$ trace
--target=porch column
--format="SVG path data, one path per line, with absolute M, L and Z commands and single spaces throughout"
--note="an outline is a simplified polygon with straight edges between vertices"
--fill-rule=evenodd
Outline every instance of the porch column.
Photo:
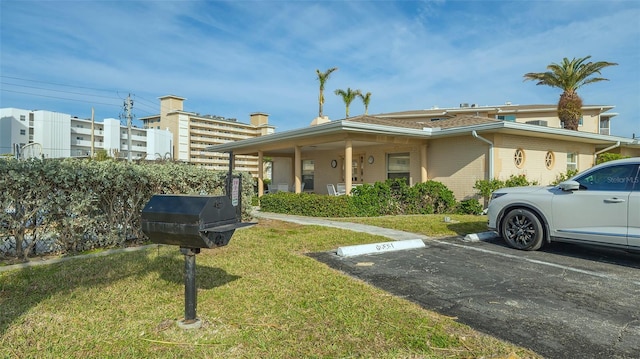
M 421 172 L 421 182 L 425 183 L 428 179 L 427 166 L 427 144 L 422 144 L 420 147 Z
M 263 181 L 264 173 L 263 152 L 264 151 L 258 151 L 258 197 L 259 197 L 263 196 L 264 192 L 264 185 Z
M 346 192 L 348 195 L 351 191 L 352 183 L 352 161 L 353 163 L 352 154 L 352 141 L 349 139 L 345 141 L 345 161 L 344 165 L 345 185 Z
M 301 171 L 302 173 L 301 164 L 301 147 L 299 146 L 295 146 L 294 163 L 294 192 L 296 193 L 300 193 L 301 191 Z

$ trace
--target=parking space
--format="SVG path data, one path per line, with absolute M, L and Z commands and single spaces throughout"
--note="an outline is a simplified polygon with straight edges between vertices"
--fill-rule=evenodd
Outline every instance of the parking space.
M 438 240 L 425 240 L 426 248 L 343 258 L 331 252 L 317 253 L 309 255 L 330 266 L 394 294 L 415 302 L 427 309 L 456 318 L 461 322 L 491 335 L 531 349 L 548 358 L 637 358 L 640 351 L 640 255 L 619 251 L 597 249 L 557 243 L 535 252 L 519 251 L 506 247 L 500 239 L 472 243 L 464 242 L 458 237 Z

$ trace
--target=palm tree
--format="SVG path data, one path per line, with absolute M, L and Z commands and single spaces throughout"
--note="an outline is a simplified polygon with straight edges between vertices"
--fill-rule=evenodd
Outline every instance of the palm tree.
M 349 107 L 351 103 L 356 97 L 361 95 L 361 91 L 359 90 L 352 90 L 348 87 L 346 91 L 339 89 L 335 90 L 335 94 L 341 96 L 346 106 L 346 118 L 349 118 Z
M 323 112 L 324 96 L 323 94 L 326 81 L 329 79 L 331 73 L 337 70 L 338 70 L 337 66 L 329 69 L 324 72 L 322 72 L 318 69 L 316 69 L 317 77 L 320 84 L 319 89 L 319 117 L 323 117 Z
M 358 96 L 360 97 L 365 107 L 365 115 L 368 115 L 368 108 L 370 101 L 371 94 L 372 93 L 368 92 L 364 95 L 360 93 Z
M 574 130 L 578 129 L 579 120 L 582 115 L 582 100 L 577 93 L 577 89 L 584 85 L 601 81 L 608 81 L 608 79 L 599 77 L 591 77 L 595 74 L 601 74 L 601 69 L 618 64 L 604 61 L 584 63 L 592 56 L 585 56 L 587 57 L 569 60 L 565 57 L 560 64 L 553 63 L 547 66 L 547 72 L 537 73 L 528 73 L 524 75 L 524 81 L 531 80 L 538 81 L 536 85 L 545 85 L 562 89 L 563 92 L 558 103 L 558 116 L 566 129 Z

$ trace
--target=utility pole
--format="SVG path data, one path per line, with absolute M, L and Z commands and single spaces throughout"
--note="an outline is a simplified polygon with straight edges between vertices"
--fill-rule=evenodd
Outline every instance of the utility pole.
M 93 159 L 95 154 L 95 149 L 94 145 L 95 139 L 95 130 L 94 113 L 94 109 L 92 106 L 91 113 L 91 141 L 90 154 L 90 158 Z
M 129 94 L 124 104 L 125 111 L 125 115 L 127 120 L 128 136 L 128 162 L 132 162 L 132 117 L 131 112 L 133 105 L 130 94 Z

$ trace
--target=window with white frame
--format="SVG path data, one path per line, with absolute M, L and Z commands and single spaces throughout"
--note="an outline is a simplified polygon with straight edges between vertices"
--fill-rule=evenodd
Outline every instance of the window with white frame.
M 392 154 L 387 154 L 387 178 L 390 179 L 400 178 L 404 178 L 407 184 L 409 184 L 410 170 L 410 157 L 409 153 L 394 153 Z
M 610 118 L 606 117 L 602 117 L 600 120 L 599 131 L 600 134 L 605 135 L 609 135 L 610 133 Z
M 577 153 L 567 153 L 567 171 L 576 171 L 578 170 L 578 166 L 577 159 L 578 158 Z
M 305 190 L 314 190 L 314 160 L 302 160 L 302 181 L 304 185 Z

